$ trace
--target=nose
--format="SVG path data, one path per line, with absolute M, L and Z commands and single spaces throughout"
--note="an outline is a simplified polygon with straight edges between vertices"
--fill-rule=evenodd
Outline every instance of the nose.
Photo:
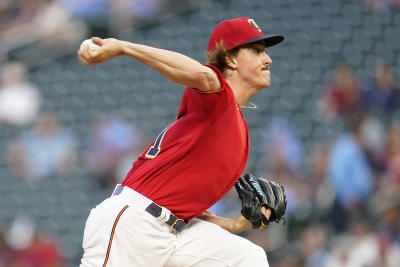
M 264 64 L 269 65 L 271 65 L 272 64 L 272 60 L 268 54 L 269 53 L 265 52 L 265 59 Z

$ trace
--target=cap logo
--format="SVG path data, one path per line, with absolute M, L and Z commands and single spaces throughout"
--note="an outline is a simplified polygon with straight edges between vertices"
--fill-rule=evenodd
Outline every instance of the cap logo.
M 249 23 L 251 27 L 261 32 L 261 30 L 259 26 L 257 25 L 253 19 L 248 19 L 248 23 Z

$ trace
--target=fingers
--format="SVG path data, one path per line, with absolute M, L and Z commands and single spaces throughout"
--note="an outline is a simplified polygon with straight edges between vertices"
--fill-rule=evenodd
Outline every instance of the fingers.
M 261 206 L 261 210 L 265 217 L 269 220 L 269 219 L 271 215 L 271 213 L 272 213 L 270 208 L 267 208 L 263 206 L 262 208 Z
M 261 188 L 257 179 L 251 174 L 245 174 L 244 177 L 245 181 L 249 183 L 249 184 L 253 189 L 258 196 L 259 194 L 259 197 L 262 197 L 264 194 Z M 261 202 L 261 199 L 260 200 Z
M 242 186 L 244 188 L 247 190 L 253 191 L 252 188 L 246 180 L 241 176 L 240 175 L 238 182 L 239 180 L 239 182 Z
M 91 66 L 96 64 L 95 60 L 98 55 L 98 53 L 97 49 L 94 50 L 89 47 L 90 46 L 85 46 L 83 51 L 82 53 L 79 49 L 77 52 L 78 57 L 81 62 L 88 66 Z
M 236 190 L 241 191 L 248 189 L 246 187 L 246 186 L 241 179 L 241 177 L 240 177 L 235 184 Z
M 95 57 L 97 53 L 96 54 L 96 50 L 91 49 L 90 46 L 85 46 L 85 52 L 84 50 L 86 58 L 90 59 Z
M 77 53 L 79 60 L 86 65 L 88 65 L 88 64 L 87 60 L 83 57 L 81 52 L 78 50 Z
M 98 37 L 92 37 L 92 41 L 96 44 L 100 46 L 104 45 L 104 43 L 103 39 L 102 39 Z
M 77 53 L 79 60 L 84 64 L 88 66 L 91 66 L 95 64 L 91 64 L 87 59 L 86 60 L 83 54 L 78 50 Z
M 98 37 L 92 37 L 91 40 L 96 45 L 87 45 L 78 55 L 80 61 L 86 65 L 90 66 L 106 62 L 112 59 L 117 56 L 121 55 L 120 47 L 116 44 L 115 39 L 111 38 L 107 39 L 102 39 Z

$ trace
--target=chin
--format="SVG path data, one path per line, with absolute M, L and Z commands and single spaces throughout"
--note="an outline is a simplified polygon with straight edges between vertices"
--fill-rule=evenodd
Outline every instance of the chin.
M 271 86 L 271 80 L 269 76 L 267 76 L 265 80 L 264 88 L 267 88 Z
M 265 80 L 257 86 L 258 88 L 258 90 L 262 90 L 271 86 L 271 82 L 270 79 L 267 79 Z

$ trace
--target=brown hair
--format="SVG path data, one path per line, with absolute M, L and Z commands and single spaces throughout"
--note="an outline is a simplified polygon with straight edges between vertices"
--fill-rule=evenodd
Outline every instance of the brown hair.
M 227 51 L 221 39 L 221 42 L 216 45 L 216 50 L 212 51 L 211 52 L 207 51 L 207 55 L 208 63 L 209 64 L 216 67 L 222 72 L 224 71 L 227 66 L 227 57 L 232 56 L 237 54 L 241 47 L 240 46 Z

